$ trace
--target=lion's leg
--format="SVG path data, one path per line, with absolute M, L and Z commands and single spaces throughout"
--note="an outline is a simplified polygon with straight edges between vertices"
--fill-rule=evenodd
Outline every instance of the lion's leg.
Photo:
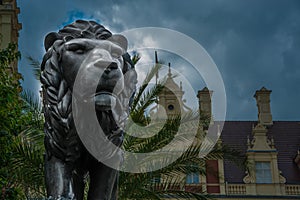
M 112 196 L 115 198 L 116 195 L 112 194 L 114 190 L 115 193 L 115 189 L 114 189 L 117 178 L 118 172 L 117 170 L 110 168 L 103 164 L 99 162 L 94 162 L 92 167 L 90 169 L 90 185 L 88 195 L 88 200 L 111 200 Z
M 117 200 L 118 198 L 118 190 L 119 176 L 119 172 L 117 172 L 116 179 L 114 184 L 113 189 L 111 196 L 111 200 Z
M 74 191 L 76 199 L 77 200 L 83 200 L 84 196 L 85 180 L 84 176 L 85 175 L 81 174 L 74 173 L 73 176 L 73 181 Z
M 72 168 L 70 164 L 64 162 L 57 158 L 53 156 L 52 155 L 50 159 L 46 157 L 45 162 L 45 174 L 46 184 L 47 196 L 51 199 L 57 200 L 58 199 L 74 199 L 74 194 L 72 190 Z
M 83 156 L 76 162 L 76 168 L 73 172 L 73 186 L 76 199 L 77 200 L 83 200 L 84 198 L 84 193 L 86 181 L 87 173 L 86 165 L 88 162 L 88 156 L 82 152 Z

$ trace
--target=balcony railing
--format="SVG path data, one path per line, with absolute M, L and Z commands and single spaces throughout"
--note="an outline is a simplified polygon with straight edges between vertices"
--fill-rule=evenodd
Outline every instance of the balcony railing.
M 285 185 L 285 190 L 287 195 L 300 195 L 300 185 Z
M 284 184 L 275 184 L 277 183 L 271 184 L 233 184 L 229 183 L 223 184 L 215 184 L 202 183 L 198 184 L 193 184 L 179 185 L 175 188 L 171 188 L 171 189 L 182 190 L 197 193 L 207 192 L 211 194 L 230 195 L 264 195 L 293 196 L 300 195 L 300 184 L 298 185 Z M 209 187 L 219 187 L 219 192 L 214 192 L 210 193 L 209 191 Z M 163 189 L 159 187 L 155 189 Z M 160 185 L 159 183 L 158 186 Z
M 227 194 L 233 195 L 237 194 L 235 195 L 241 195 L 246 194 L 246 185 L 244 184 L 227 184 L 226 186 L 226 190 Z
M 253 184 L 230 184 L 226 184 L 226 188 L 225 190 L 227 195 L 246 195 L 247 193 L 247 187 L 252 185 L 253 187 Z M 300 195 L 300 185 L 285 185 L 279 184 L 279 185 L 283 186 L 283 187 L 280 193 L 282 194 L 280 195 Z M 270 190 L 273 191 L 276 185 L 278 186 L 278 184 L 254 184 L 256 187 L 257 191 L 255 192 L 262 193 L 258 191 L 264 188 L 267 190 L 269 189 L 267 188 L 274 188 Z M 260 189 L 257 187 L 258 186 L 260 186 Z M 270 194 L 272 194 L 271 192 Z

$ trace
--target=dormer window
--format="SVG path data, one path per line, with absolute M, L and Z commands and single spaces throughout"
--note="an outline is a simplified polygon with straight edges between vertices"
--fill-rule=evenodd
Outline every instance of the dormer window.
M 272 183 L 272 179 L 271 170 L 270 162 L 256 162 L 255 164 L 256 172 L 255 170 L 256 174 L 256 183 Z

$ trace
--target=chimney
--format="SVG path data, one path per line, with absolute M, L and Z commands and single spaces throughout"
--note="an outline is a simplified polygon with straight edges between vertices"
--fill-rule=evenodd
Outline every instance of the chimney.
M 211 91 L 206 87 L 205 86 L 202 90 L 198 91 L 198 95 L 197 96 L 199 100 L 199 107 L 200 113 L 206 115 L 204 116 L 208 116 L 211 120 L 212 114 L 211 98 L 213 91 Z
M 270 102 L 270 95 L 272 91 L 267 89 L 264 87 L 260 88 L 262 89 L 256 91 L 254 96 L 256 99 L 258 110 L 258 123 L 262 124 L 263 125 L 268 126 L 273 124 L 271 111 Z

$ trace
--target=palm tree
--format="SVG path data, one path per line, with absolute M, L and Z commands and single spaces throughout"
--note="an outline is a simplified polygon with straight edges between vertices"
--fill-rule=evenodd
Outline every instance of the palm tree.
M 17 51 L 17 44 L 10 44 L 7 48 L 0 51 L 0 136 L 0 164 L 0 199 L 23 199 L 32 193 L 39 193 L 43 192 L 43 152 L 43 119 L 40 106 L 38 100 L 33 98 L 33 94 L 22 90 L 19 81 L 22 78 L 20 74 L 14 71 L 11 66 L 14 62 L 20 58 L 20 52 Z
M 181 139 L 174 143 L 175 148 L 188 140 L 192 144 L 180 157 L 170 164 L 163 168 L 152 172 L 135 174 L 122 172 L 120 175 L 120 189 L 119 193 L 120 199 L 160 199 L 164 198 L 209 199 L 210 195 L 203 193 L 197 193 L 190 191 L 184 191 L 184 187 L 186 180 L 186 175 L 192 173 L 198 172 L 201 176 L 206 174 L 206 161 L 210 160 L 223 159 L 225 154 L 230 155 L 232 159 L 238 157 L 239 153 L 219 143 L 213 149 L 206 157 L 200 159 L 199 154 L 201 150 L 202 140 L 205 133 L 200 127 L 208 127 L 209 120 L 205 117 L 199 118 L 199 112 L 192 112 L 183 117 L 177 116 L 170 118 L 165 122 L 163 128 L 160 130 L 161 124 L 159 121 L 150 123 L 149 118 L 146 114 L 150 106 L 157 102 L 157 97 L 164 87 L 165 79 L 150 89 L 148 87 L 150 81 L 160 69 L 161 66 L 158 62 L 148 73 L 142 85 L 135 96 L 131 109 L 130 117 L 132 121 L 141 126 L 146 126 L 151 131 L 157 131 L 156 135 L 145 139 L 131 136 L 127 134 L 123 145 L 125 150 L 130 152 L 143 153 L 152 152 L 162 148 L 173 140 L 178 131 L 179 125 L 186 127 L 180 132 Z M 159 158 L 160 165 L 164 165 L 163 162 L 169 163 L 173 158 L 167 151 L 161 160 Z M 187 134 L 194 131 L 198 131 L 195 138 L 190 138 Z M 131 129 L 132 123 L 131 120 L 127 125 L 127 130 Z M 145 160 L 141 160 L 140 163 L 149 161 L 145 157 Z M 133 131 L 140 131 L 138 128 Z
M 23 101 L 23 113 L 27 115 L 27 119 L 25 123 L 21 132 L 14 138 L 13 153 L 14 153 L 13 160 L 13 169 L 16 175 L 17 183 L 22 190 L 23 190 L 25 195 L 28 199 L 36 197 L 37 198 L 45 196 L 44 171 L 44 147 L 43 140 L 44 136 L 43 127 L 44 119 L 41 110 L 41 106 L 38 98 L 34 98 L 34 93 L 27 91 L 21 92 L 21 97 Z
M 183 117 L 177 116 L 170 118 L 164 123 L 163 128 L 159 130 L 157 134 L 152 137 L 146 138 L 140 138 L 131 136 L 126 133 L 123 146 L 126 151 L 140 153 L 151 152 L 161 148 L 173 140 L 178 130 L 179 124 L 184 123 L 186 128 L 184 132 L 181 136 L 181 140 L 195 140 L 193 141 L 188 141 L 193 143 L 181 156 L 169 165 L 161 169 L 152 172 L 138 173 L 131 173 L 121 172 L 119 179 L 119 199 L 161 199 L 169 197 L 176 198 L 210 199 L 210 195 L 203 193 L 197 193 L 189 191 L 184 191 L 184 186 L 186 178 L 186 174 L 196 172 L 202 175 L 206 174 L 205 164 L 207 160 L 219 159 L 223 159 L 225 155 L 230 155 L 232 159 L 237 158 L 239 154 L 223 145 L 216 145 L 210 153 L 204 158 L 199 158 L 199 153 L 204 133 L 199 127 L 206 126 L 209 120 L 205 118 L 199 121 L 199 113 L 195 112 Z M 27 196 L 41 197 L 45 196 L 44 178 L 43 169 L 43 156 L 44 152 L 43 141 L 43 119 L 38 101 L 33 99 L 31 94 L 27 92 L 22 95 L 24 102 L 24 112 L 30 115 L 28 122 L 22 132 L 15 138 L 14 149 L 14 168 L 19 185 Z M 132 104 L 130 117 L 131 119 L 126 127 L 128 131 L 134 123 L 148 128 L 152 130 L 156 130 L 157 126 L 161 127 L 161 122 L 154 123 L 150 123 L 150 118 L 146 113 L 153 104 L 157 103 L 157 97 L 164 87 L 165 79 L 154 86 L 149 88 L 149 82 L 161 68 L 161 64 L 156 63 L 147 75 L 142 85 L 137 91 Z M 29 57 L 37 78 L 39 77 L 39 62 L 34 59 Z M 195 138 L 187 138 L 184 134 L 194 130 L 197 129 L 197 134 Z M 169 162 L 172 157 L 166 152 L 164 159 L 160 162 Z M 136 64 L 140 57 L 136 53 L 132 59 Z M 179 138 L 178 143 L 182 142 Z
M 16 134 L 22 129 L 22 125 L 25 119 L 22 113 L 21 105 L 21 101 L 19 95 L 21 88 L 19 83 L 19 79 L 21 79 L 21 75 L 14 71 L 12 67 L 13 63 L 20 58 L 20 52 L 17 51 L 17 45 L 10 43 L 8 47 L 0 51 L 0 120 L 0 164 L 0 199 L 16 199 L 22 197 L 20 190 L 15 183 L 16 175 L 11 171 L 13 155 L 12 151 L 13 147 L 13 141 Z

